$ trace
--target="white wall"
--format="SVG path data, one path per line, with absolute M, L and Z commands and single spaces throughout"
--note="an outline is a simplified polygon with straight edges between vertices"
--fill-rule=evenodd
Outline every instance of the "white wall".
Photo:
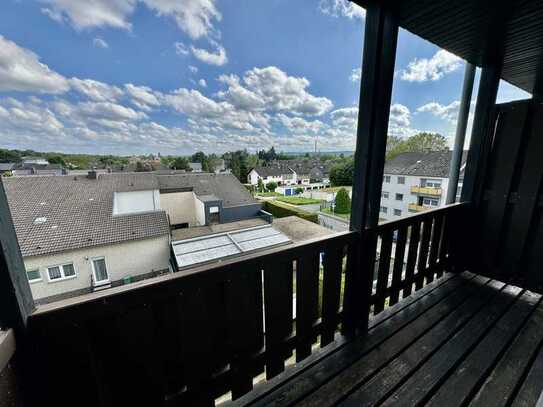
M 388 199 L 381 197 L 381 206 L 388 208 L 387 213 L 380 212 L 379 217 L 383 219 L 390 220 L 398 219 L 400 216 L 394 215 L 394 209 L 400 209 L 402 217 L 410 214 L 409 209 L 408 211 L 409 204 L 417 203 L 418 197 L 420 195 L 411 193 L 411 187 L 416 186 L 421 186 L 421 180 L 424 179 L 441 180 L 441 195 L 439 198 L 439 206 L 444 206 L 446 197 L 448 184 L 448 178 L 421 176 L 413 176 L 405 175 L 405 184 L 398 184 L 398 177 L 403 177 L 400 175 L 384 174 L 382 188 L 383 192 L 389 192 L 389 197 Z M 403 194 L 403 200 L 401 201 L 396 200 L 396 193 Z M 385 183 L 385 177 L 390 175 L 390 183 Z
M 189 226 L 196 226 L 201 225 L 197 216 L 195 200 L 197 199 L 195 195 L 191 190 L 186 192 L 180 192 L 160 194 L 160 206 L 169 216 L 171 224 L 189 223 Z
M 42 280 L 38 282 L 31 282 L 30 286 L 34 299 L 38 299 L 90 287 L 91 283 L 92 268 L 91 259 L 95 257 L 105 257 L 106 266 L 111 281 L 120 280 L 128 276 L 135 276 L 168 269 L 170 253 L 169 246 L 169 235 L 149 239 L 126 242 L 112 245 L 92 247 L 49 255 L 27 257 L 23 259 L 27 270 L 39 269 Z M 73 262 L 76 274 L 74 278 L 59 281 L 49 282 L 46 267 Z
M 116 192 L 114 194 L 113 214 L 118 215 L 142 212 L 148 212 L 155 211 L 160 209 L 160 195 L 158 190 L 146 190 L 142 191 Z
M 195 207 L 195 211 L 197 222 L 201 225 L 205 225 L 206 221 L 205 212 L 205 206 L 203 202 L 196 196 L 195 195 L 194 203 Z
M 259 178 L 258 174 L 255 170 L 251 170 L 248 175 L 249 176 L 249 180 L 250 184 L 255 185 L 259 184 L 258 183 L 258 178 Z

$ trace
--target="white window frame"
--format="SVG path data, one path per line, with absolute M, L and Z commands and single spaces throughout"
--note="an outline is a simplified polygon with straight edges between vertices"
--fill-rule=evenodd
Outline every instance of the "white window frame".
M 384 206 L 381 206 L 380 208 L 380 212 L 386 214 L 388 213 L 388 208 Z
M 405 183 L 405 176 L 398 176 L 397 179 L 397 184 L 404 185 Z M 402 180 L 402 182 L 399 181 Z
M 384 178 L 384 182 L 386 183 L 390 183 L 391 181 L 391 176 L 387 175 L 385 175 Z
M 41 272 L 39 268 L 33 268 L 29 270 L 26 270 L 27 278 L 30 284 L 39 282 L 43 281 L 43 278 Z M 40 277 L 36 279 L 32 279 L 28 278 L 28 273 L 30 272 L 34 272 L 36 271 L 39 273 Z
M 389 199 L 389 192 L 385 191 L 382 191 L 382 198 L 385 199 Z
M 424 199 L 423 197 L 423 205 L 426 206 L 430 206 L 435 207 L 439 206 L 439 200 L 434 198 L 429 198 L 425 197 Z
M 424 182 L 425 187 L 434 188 L 441 188 L 442 183 L 441 180 L 433 179 L 425 179 Z
M 395 193 L 395 200 L 398 201 L 403 201 L 404 194 L 400 193 Z
M 93 257 L 90 259 L 93 276 L 93 281 L 95 285 L 99 285 L 108 284 L 110 283 L 110 276 L 109 269 L 105 256 L 96 256 L 98 257 Z M 95 260 L 104 260 L 104 263 L 106 267 L 107 277 L 107 279 L 98 281 L 97 278 L 94 263 Z
M 47 278 L 49 283 L 53 283 L 67 280 L 72 279 L 77 277 L 77 271 L 73 262 L 68 262 L 64 263 L 55 265 L 47 266 L 46 269 Z M 58 267 L 60 271 L 61 275 L 61 277 L 56 279 L 52 279 L 50 278 L 49 269 L 54 268 L 54 267 Z M 71 264 L 74 270 L 74 275 L 70 276 L 65 276 L 64 270 L 64 266 L 66 266 Z
M 393 209 L 393 215 L 396 216 L 402 216 L 402 210 L 400 209 L 395 209 L 397 208 Z

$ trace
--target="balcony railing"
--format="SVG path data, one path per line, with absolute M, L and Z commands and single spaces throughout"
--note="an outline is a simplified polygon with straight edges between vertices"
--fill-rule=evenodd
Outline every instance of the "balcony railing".
M 419 205 L 415 203 L 411 203 L 408 205 L 408 209 L 413 212 L 421 212 L 426 211 L 431 209 L 430 207 L 422 206 L 424 205 Z
M 339 331 L 352 333 L 371 307 L 374 314 L 410 295 L 440 275 L 453 264 L 452 235 L 460 205 L 453 205 L 380 225 L 362 233 L 348 232 L 205 266 L 39 307 L 29 318 L 29 341 L 34 379 L 31 397 L 44 405 L 66 405 L 67 400 L 76 400 L 78 405 L 197 405 L 212 406 L 217 398 L 228 395 L 235 399 L 252 390 L 254 378 L 265 380 L 278 376 L 289 362 L 301 362 L 312 354 L 316 345 L 324 347 L 337 340 L 346 341 Z M 373 275 L 377 263 L 377 279 L 371 294 L 364 288 Z
M 433 187 L 412 186 L 411 189 L 411 193 L 432 196 L 441 196 L 442 192 L 441 188 Z

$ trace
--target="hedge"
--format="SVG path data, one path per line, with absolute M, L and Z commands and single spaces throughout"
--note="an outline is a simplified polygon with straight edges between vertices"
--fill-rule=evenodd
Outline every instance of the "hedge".
M 265 201 L 264 206 L 264 210 L 270 213 L 275 217 L 279 218 L 291 216 L 297 216 L 301 218 L 318 224 L 318 216 L 316 213 L 312 213 L 293 207 L 289 205 L 283 204 L 277 201 Z

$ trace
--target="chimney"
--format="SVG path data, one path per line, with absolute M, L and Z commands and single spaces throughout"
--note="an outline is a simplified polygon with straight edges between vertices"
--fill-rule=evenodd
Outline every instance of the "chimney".
M 91 180 L 96 180 L 97 178 L 97 173 L 95 169 L 93 169 L 89 171 L 88 172 L 87 178 Z

